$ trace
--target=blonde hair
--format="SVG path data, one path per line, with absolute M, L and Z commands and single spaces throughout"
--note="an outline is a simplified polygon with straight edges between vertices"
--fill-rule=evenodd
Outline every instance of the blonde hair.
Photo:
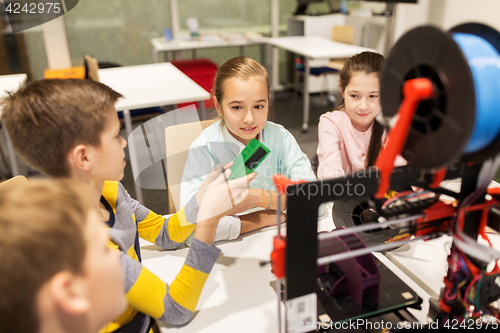
M 87 205 L 81 201 L 78 195 L 59 182 L 46 179 L 34 179 L 23 185 L 0 187 L 0 312 L 0 331 L 14 333 L 33 333 L 39 331 L 39 321 L 37 317 L 36 302 L 37 293 L 41 286 L 58 272 L 66 270 L 76 274 L 81 274 L 86 250 L 85 231 L 89 210 Z
M 268 95 L 270 87 L 268 73 L 264 66 L 263 66 L 258 62 L 246 56 L 238 56 L 227 61 L 219 67 L 215 79 L 212 94 L 215 104 L 220 106 L 220 104 L 224 97 L 224 91 L 227 81 L 234 79 L 245 80 L 256 77 L 259 77 L 263 79 L 267 87 Z M 273 111 L 270 104 L 268 118 L 269 120 Z
M 67 160 L 67 155 L 72 148 L 79 144 L 88 144 L 98 147 L 100 143 L 100 137 L 108 121 L 109 110 L 122 95 L 103 84 L 91 80 L 69 79 L 51 79 L 33 82 L 22 87 L 14 93 L 10 93 L 2 102 L 3 108 L 1 117 L 16 151 L 28 164 L 45 174 L 52 177 L 68 177 L 70 172 Z

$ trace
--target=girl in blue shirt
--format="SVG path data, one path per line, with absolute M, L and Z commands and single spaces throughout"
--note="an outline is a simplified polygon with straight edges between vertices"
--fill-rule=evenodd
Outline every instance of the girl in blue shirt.
M 277 223 L 275 215 L 279 196 L 275 190 L 272 180 L 272 174 L 280 173 L 291 179 L 316 180 L 308 158 L 301 150 L 293 136 L 282 126 L 268 120 L 270 114 L 268 73 L 262 65 L 248 57 L 240 56 L 225 62 L 218 70 L 213 89 L 213 98 L 217 112 L 221 119 L 205 129 L 191 145 L 182 179 L 180 198 L 183 206 L 198 189 L 208 174 L 215 166 L 232 161 L 252 139 L 258 139 L 272 151 L 256 170 L 257 176 L 250 184 L 249 200 L 244 201 L 248 204 L 240 210 L 246 210 L 238 216 L 228 216 L 220 220 L 215 240 L 229 240 L 237 238 L 239 234 L 248 232 Z M 285 196 L 281 196 L 282 206 L 286 210 Z

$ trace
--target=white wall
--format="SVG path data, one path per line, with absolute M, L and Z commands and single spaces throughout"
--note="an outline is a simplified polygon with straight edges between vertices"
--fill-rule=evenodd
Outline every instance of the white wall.
M 468 22 L 476 22 L 486 24 L 500 31 L 500 1 L 496 0 L 437 0 L 432 1 L 437 3 L 442 2 L 446 3 L 441 14 L 441 22 L 440 27 L 447 30 L 458 24 Z
M 394 36 L 396 40 L 407 31 L 417 26 L 427 24 L 433 24 L 445 30 L 447 30 L 458 24 L 469 22 L 476 22 L 488 25 L 500 31 L 500 0 L 419 0 L 419 4 L 397 4 L 396 17 L 394 28 Z
M 418 4 L 396 4 L 394 25 L 393 26 L 393 42 L 397 41 L 406 31 L 410 30 L 415 27 L 422 25 L 429 24 L 430 21 L 429 16 L 429 9 L 431 1 L 434 2 L 439 2 L 443 0 L 419 0 Z

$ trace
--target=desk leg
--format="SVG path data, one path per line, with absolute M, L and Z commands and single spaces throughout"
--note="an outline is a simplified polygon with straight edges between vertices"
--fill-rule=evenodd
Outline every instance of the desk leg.
M 12 176 L 13 177 L 19 175 L 19 171 L 16 158 L 16 155 L 12 146 L 12 144 L 5 128 L 2 129 L 3 132 L 6 145 L 9 157 L 10 165 Z
M 135 146 L 132 139 L 131 141 L 130 139 L 130 135 L 132 131 L 132 123 L 130 114 L 130 110 L 123 110 L 123 114 L 125 125 L 126 131 L 126 135 L 127 135 L 126 139 L 128 143 L 129 151 L 129 156 L 132 164 L 132 159 L 136 157 L 137 155 L 135 152 Z M 134 186 L 136 195 L 136 199 L 140 204 L 144 203 L 142 194 L 142 190 L 140 186 L 138 185 L 136 181 L 134 181 Z
M 261 64 L 265 64 L 267 60 L 265 56 L 265 44 L 260 44 L 260 52 Z
M 271 96 L 270 99 L 270 103 L 273 104 L 274 102 L 274 90 L 275 92 L 274 77 L 273 67 L 274 59 L 274 52 L 275 46 L 269 44 L 268 43 L 266 47 L 267 51 L 267 55 L 266 59 L 267 61 L 268 77 L 270 84 L 270 92 L 269 92 Z
M 204 112 L 205 111 L 204 106 L 204 101 L 199 101 L 199 110 L 200 120 L 204 120 L 205 119 Z
M 309 113 L 309 96 L 310 98 L 309 91 L 309 83 L 310 69 L 309 58 L 305 56 L 304 63 L 304 81 L 303 88 L 304 86 L 303 97 L 303 119 L 302 132 L 304 133 L 308 131 Z
M 126 134 L 126 139 L 128 140 L 130 135 L 132 131 L 132 123 L 131 119 L 130 110 L 123 110 L 123 116 L 125 124 Z

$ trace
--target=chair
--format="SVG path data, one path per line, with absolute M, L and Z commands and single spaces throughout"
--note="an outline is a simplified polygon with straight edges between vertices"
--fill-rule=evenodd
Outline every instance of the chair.
M 337 74 L 342 69 L 343 65 L 347 59 L 334 59 L 329 62 L 327 66 L 315 67 L 310 68 L 310 75 L 318 77 L 322 76 L 324 79 L 324 83 L 326 87 L 324 91 L 329 92 L 328 83 L 328 74 Z M 348 44 L 354 44 L 355 30 L 355 26 L 333 26 L 331 38 L 334 41 L 343 43 Z M 295 72 L 294 85 L 293 104 L 295 103 L 297 96 L 297 90 L 303 90 L 299 83 L 300 77 L 304 78 L 304 68 L 299 65 Z M 323 89 L 322 88 L 321 94 L 323 94 Z M 332 102 L 336 102 L 333 99 Z
M 355 36 L 355 26 L 334 26 L 331 39 L 334 41 L 352 45 L 354 44 Z M 348 58 L 342 58 L 338 59 L 333 59 L 328 63 L 327 67 L 340 71 Z
M 44 79 L 83 79 L 85 76 L 85 70 L 84 66 L 73 66 L 75 67 L 60 69 L 45 69 L 44 72 Z
M 213 90 L 213 86 L 217 72 L 218 68 L 217 64 L 208 59 L 204 58 L 203 59 L 199 59 L 177 60 L 171 61 L 172 64 L 185 74 L 209 93 Z M 204 102 L 205 109 L 214 108 L 213 100 L 210 98 Z M 180 108 L 194 103 L 193 102 L 189 102 L 187 103 L 182 103 L 178 104 L 179 109 Z M 196 107 L 199 107 L 198 102 L 195 102 Z
M 0 188 L 5 189 L 17 187 L 22 186 L 25 184 L 27 184 L 28 181 L 26 177 L 22 175 L 18 175 L 18 176 L 13 177 L 1 183 L 0 184 Z
M 170 214 L 175 213 L 180 208 L 180 189 L 182 176 L 187 159 L 190 146 L 195 139 L 200 135 L 203 130 L 218 120 L 219 119 L 211 119 L 213 120 L 208 120 L 177 125 L 167 127 L 165 131 L 166 154 L 167 174 L 168 191 L 169 201 L 168 209 Z
M 85 78 L 87 79 L 91 79 L 95 81 L 99 82 L 99 78 L 98 73 L 99 66 L 97 60 L 93 57 L 88 54 L 84 54 L 85 68 Z
M 362 34 L 362 46 L 369 48 L 380 50 L 384 50 L 386 48 L 387 42 L 386 40 L 387 34 L 386 32 L 388 28 L 384 25 L 379 24 L 371 22 L 367 24 L 363 27 Z

